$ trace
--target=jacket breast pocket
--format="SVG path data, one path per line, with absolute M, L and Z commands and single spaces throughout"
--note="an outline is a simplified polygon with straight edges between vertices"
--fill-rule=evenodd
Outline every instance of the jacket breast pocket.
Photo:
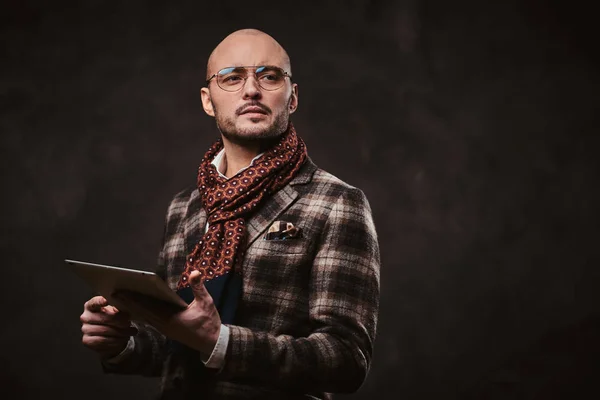
M 281 256 L 294 255 L 308 255 L 311 251 L 311 241 L 301 238 L 296 239 L 274 240 L 267 240 L 259 238 L 249 247 L 248 251 L 257 255 L 263 254 L 266 255 L 277 255 Z

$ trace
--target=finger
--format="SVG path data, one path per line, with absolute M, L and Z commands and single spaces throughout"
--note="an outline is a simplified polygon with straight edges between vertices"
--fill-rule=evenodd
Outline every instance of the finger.
M 117 308 L 111 305 L 108 305 L 102 308 L 102 309 L 105 315 L 110 317 L 117 321 L 128 321 L 132 318 L 130 318 L 130 314 L 126 311 L 117 309 Z
M 107 305 L 108 301 L 104 297 L 100 296 L 96 296 L 84 303 L 84 310 L 88 310 L 92 312 L 97 312 L 101 311 L 101 308 Z
M 136 335 L 138 331 L 135 327 L 131 326 L 123 328 L 121 327 L 114 327 L 106 325 L 102 325 L 84 324 L 81 329 L 84 335 L 93 336 L 115 337 L 120 338 L 132 336 Z
M 194 298 L 198 300 L 203 300 L 211 296 L 206 289 L 203 282 L 201 280 L 199 271 L 193 271 L 190 275 L 190 285 L 194 294 Z
M 94 336 L 84 335 L 82 339 L 83 345 L 87 347 L 96 351 L 103 352 L 109 352 L 113 353 L 118 354 L 120 350 L 124 349 L 129 339 L 127 338 L 116 338 L 110 337 Z
M 112 315 L 102 312 L 93 312 L 85 311 L 80 317 L 80 322 L 83 324 L 107 325 L 119 328 L 125 328 L 130 326 L 131 321 L 129 315 L 121 314 Z
M 193 270 L 195 271 L 192 271 L 189 277 L 191 286 L 195 286 L 201 284 L 201 275 L 199 271 L 197 270 Z
M 116 314 L 120 312 L 115 306 L 111 305 L 106 305 L 108 306 L 103 307 L 103 311 L 108 314 Z

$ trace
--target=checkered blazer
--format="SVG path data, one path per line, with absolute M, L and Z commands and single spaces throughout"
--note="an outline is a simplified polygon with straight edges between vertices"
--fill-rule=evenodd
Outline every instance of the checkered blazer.
M 188 360 L 184 360 L 169 350 L 165 337 L 149 326 L 138 325 L 140 332 L 135 337 L 135 351 L 116 366 L 105 367 L 106 372 L 133 373 L 161 377 L 161 398 L 233 399 L 266 398 L 288 399 L 331 398 L 330 392 L 355 392 L 365 379 L 371 362 L 379 304 L 380 259 L 376 233 L 368 201 L 362 192 L 317 167 L 309 159 L 289 184 L 271 196 L 247 222 L 248 247 L 242 265 L 243 291 L 236 315 L 236 323 L 230 326 L 230 336 L 224 367 L 206 380 L 192 379 Z M 185 258 L 204 234 L 206 214 L 201 205 L 198 190 L 193 188 L 177 193 L 168 208 L 163 246 L 159 257 L 158 272 L 174 291 L 185 264 Z M 288 240 L 265 240 L 264 235 L 273 223 L 281 220 L 290 222 L 300 229 L 300 237 Z

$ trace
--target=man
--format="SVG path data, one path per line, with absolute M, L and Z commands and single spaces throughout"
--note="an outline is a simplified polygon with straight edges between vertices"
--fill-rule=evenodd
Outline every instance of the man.
M 129 293 L 118 297 L 130 312 L 146 322 L 131 322 L 128 314 L 108 304 L 105 298 L 94 297 L 85 304 L 82 318 L 83 344 L 99 353 L 106 372 L 161 376 L 161 398 L 225 399 L 242 398 L 273 398 L 282 399 L 331 398 L 330 393 L 356 391 L 364 380 L 371 363 L 379 300 L 379 249 L 369 206 L 363 193 L 313 165 L 302 142 L 289 119 L 298 107 L 298 86 L 293 82 L 288 54 L 270 35 L 249 28 L 232 33 L 215 48 L 207 64 L 207 85 L 200 90 L 204 111 L 215 119 L 222 138 L 204 155 L 199 168 L 197 186 L 176 195 L 169 206 L 162 249 L 159 257 L 158 274 L 189 303 L 188 309 L 176 311 Z

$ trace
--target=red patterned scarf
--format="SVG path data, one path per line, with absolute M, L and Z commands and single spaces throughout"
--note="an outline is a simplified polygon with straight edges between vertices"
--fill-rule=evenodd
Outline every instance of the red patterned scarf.
M 298 137 L 291 122 L 288 129 L 282 136 L 279 142 L 256 159 L 252 165 L 229 179 L 221 177 L 212 162 L 223 146 L 222 140 L 218 140 L 206 153 L 200 164 L 197 183 L 201 198 L 202 205 L 208 215 L 209 229 L 187 257 L 185 269 L 180 278 L 178 289 L 189 287 L 189 275 L 194 270 L 200 271 L 202 282 L 206 282 L 226 274 L 236 268 L 241 268 L 245 248 L 246 234 L 245 219 L 271 195 L 289 183 L 304 163 L 307 157 L 306 147 L 302 139 Z

